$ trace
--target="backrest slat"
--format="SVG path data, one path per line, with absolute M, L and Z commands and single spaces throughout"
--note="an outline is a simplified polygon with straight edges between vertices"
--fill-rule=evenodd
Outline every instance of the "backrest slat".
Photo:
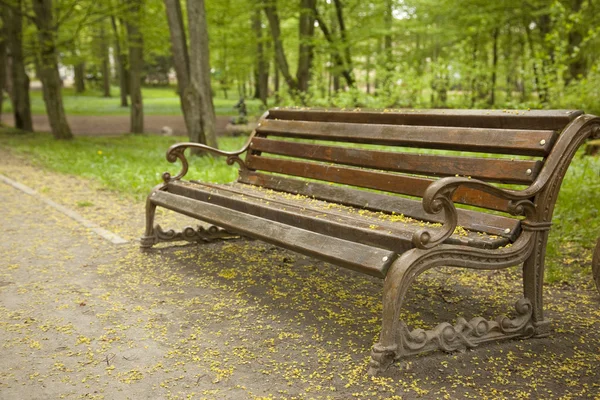
M 293 184 L 295 193 L 310 195 L 295 187 L 297 179 L 314 180 L 327 184 L 346 185 L 355 190 L 366 189 L 384 196 L 391 193 L 420 199 L 435 178 L 450 176 L 464 176 L 496 184 L 531 185 L 536 179 L 564 128 L 583 112 L 575 110 L 491 111 L 466 110 L 352 111 L 293 108 L 270 110 L 260 122 L 249 145 L 246 157 L 247 174 L 258 176 L 295 177 L 287 182 Z M 454 194 L 454 202 L 471 206 L 504 212 L 508 212 L 508 202 L 483 191 L 461 187 Z M 238 180 L 244 183 L 243 173 Z
M 362 123 L 373 124 L 406 125 L 433 126 L 470 127 L 485 128 L 508 129 L 562 130 L 567 124 L 584 113 L 578 110 L 461 110 L 443 109 L 439 110 L 363 111 L 359 110 L 353 111 L 294 108 L 289 109 L 278 108 L 269 110 L 269 119 L 326 122 Z
M 412 196 L 421 197 L 426 189 L 434 180 L 398 174 L 377 172 L 361 169 L 302 162 L 283 159 L 278 159 L 248 155 L 246 159 L 246 164 L 250 169 L 320 180 L 334 183 L 350 185 L 365 188 Z M 501 211 L 507 211 L 507 202 L 483 192 L 461 188 L 454 194 L 454 200 L 459 203 L 473 205 Z
M 529 130 L 514 130 L 479 128 L 468 128 L 458 127 L 387 125 L 381 124 L 327 123 L 319 122 L 264 120 L 256 131 L 259 136 L 278 136 L 290 138 L 316 139 L 356 143 L 380 144 L 387 145 L 436 149 L 537 156 L 546 156 L 556 140 L 556 132 L 548 130 L 537 131 Z
M 541 168 L 543 163 L 538 160 L 498 159 L 477 158 L 380 151 L 284 141 L 255 137 L 252 144 L 253 150 L 265 153 L 354 166 L 371 168 L 390 171 L 436 176 L 449 176 L 462 175 L 497 182 L 521 184 L 531 183 Z

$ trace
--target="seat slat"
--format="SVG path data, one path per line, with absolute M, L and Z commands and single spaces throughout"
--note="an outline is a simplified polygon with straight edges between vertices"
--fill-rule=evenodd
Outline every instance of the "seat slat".
M 247 185 L 245 189 L 229 185 L 213 185 L 196 182 L 189 184 L 184 182 L 169 184 L 168 192 L 225 207 L 234 210 L 331 236 L 401 253 L 412 248 L 412 233 L 421 227 L 419 221 L 385 219 L 374 213 L 358 213 L 359 210 L 340 207 L 332 207 L 331 204 L 308 198 L 284 198 L 285 193 L 275 192 L 268 193 Z M 460 243 L 482 248 L 496 248 L 509 242 L 507 238 L 492 237 L 470 232 L 464 236 L 453 235 L 447 243 Z
M 263 174 L 254 172 L 242 171 L 238 179 L 241 183 L 289 193 L 302 195 L 317 199 L 373 211 L 400 214 L 416 219 L 439 223 L 444 221 L 443 212 L 439 214 L 426 214 L 421 201 L 345 187 L 329 185 L 317 182 L 312 182 L 280 176 Z M 519 221 L 513 218 L 462 209 L 458 209 L 458 225 L 468 229 L 506 237 L 514 240 L 520 229 Z
M 437 149 L 518 155 L 541 156 L 547 155 L 552 147 L 557 136 L 556 131 L 544 130 L 512 130 L 433 126 L 420 126 L 342 123 L 332 122 L 328 123 L 299 121 L 265 120 L 257 129 L 258 137 L 268 135 L 295 138 L 313 139 L 359 143 L 377 144 Z
M 275 159 L 248 154 L 246 161 L 247 166 L 251 169 L 296 176 L 371 189 L 419 197 L 423 196 L 425 190 L 434 180 L 403 175 L 365 170 L 355 168 L 294 161 L 282 159 Z M 483 192 L 461 187 L 455 193 L 453 198 L 455 202 L 502 211 L 507 211 L 508 202 Z
M 250 215 L 213 204 L 203 202 L 162 191 L 158 191 L 153 194 L 151 201 L 155 204 L 191 217 L 196 218 L 235 232 L 314 257 L 357 271 L 378 277 L 385 277 L 387 270 L 396 257 L 394 252 L 324 235 L 292 226 Z
M 255 137 L 251 145 L 251 150 L 293 157 L 392 171 L 437 176 L 448 176 L 461 175 L 498 182 L 522 184 L 532 183 L 542 165 L 541 161 L 497 159 L 432 155 L 377 151 L 371 150 L 291 142 Z
M 570 122 L 584 113 L 578 110 L 512 110 L 508 111 L 496 110 L 429 110 L 367 111 L 354 112 L 337 110 L 331 111 L 320 109 L 287 109 L 282 108 L 269 110 L 269 119 L 306 121 L 341 122 L 376 124 L 469 127 L 507 129 L 536 129 L 560 131 Z

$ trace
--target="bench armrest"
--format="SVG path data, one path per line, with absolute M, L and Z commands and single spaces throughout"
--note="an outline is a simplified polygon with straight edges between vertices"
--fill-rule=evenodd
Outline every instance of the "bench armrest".
M 445 211 L 445 220 L 442 228 L 433 231 L 429 228 L 418 230 L 413 235 L 412 242 L 417 248 L 426 249 L 436 246 L 452 235 L 457 226 L 458 216 L 452 198 L 458 187 L 465 187 L 483 191 L 499 198 L 509 200 L 509 212 L 514 215 L 524 215 L 532 218 L 536 209 L 530 199 L 534 194 L 528 189 L 519 191 L 499 188 L 483 181 L 462 177 L 445 177 L 430 184 L 423 195 L 423 209 L 430 214 L 436 214 Z
M 440 179 L 430 184 L 423 195 L 423 208 L 427 213 L 436 214 L 445 211 L 445 219 L 443 228 L 433 230 L 429 229 L 422 229 L 414 233 L 412 241 L 417 248 L 426 249 L 431 248 L 441 243 L 452 235 L 457 225 L 457 214 L 452 197 L 459 187 L 471 188 L 488 193 L 501 199 L 508 200 L 508 212 L 514 215 L 525 215 L 524 223 L 548 223 L 552 216 L 540 215 L 532 199 L 543 191 L 541 203 L 555 202 L 560 184 L 568 166 L 578 148 L 587 138 L 600 136 L 600 119 L 592 115 L 582 115 L 569 124 L 559 137 L 537 178 L 528 188 L 521 190 L 503 189 L 479 180 L 460 177 L 448 177 Z
M 187 148 L 191 148 L 200 149 L 211 154 L 227 157 L 226 161 L 229 166 L 236 162 L 244 169 L 246 168 L 244 161 L 239 156 L 248 150 L 252 136 L 240 150 L 229 152 L 220 150 L 203 144 L 191 142 L 184 142 L 175 144 L 169 147 L 166 153 L 166 160 L 174 164 L 178 159 L 181 161 L 182 167 L 181 171 L 173 178 L 169 172 L 163 173 L 162 177 L 165 182 L 166 183 L 173 180 L 179 180 L 188 172 L 189 164 L 187 159 L 184 153 Z
M 247 169 L 247 168 L 244 162 L 239 156 L 248 150 L 253 138 L 256 134 L 256 130 L 254 130 L 243 147 L 237 151 L 229 152 L 220 150 L 203 144 L 191 142 L 185 142 L 174 144 L 166 151 L 166 160 L 173 163 L 179 159 L 182 164 L 182 170 L 173 178 L 169 172 L 162 173 L 163 182 L 168 183 L 169 181 L 181 179 L 187 172 L 189 168 L 189 164 L 184 153 L 187 148 L 194 148 L 202 150 L 211 154 L 227 157 L 226 161 L 228 165 L 232 165 L 235 161 L 242 169 Z M 258 126 L 260 126 L 262 121 L 268 117 L 269 113 L 267 110 L 260 118 L 258 121 Z

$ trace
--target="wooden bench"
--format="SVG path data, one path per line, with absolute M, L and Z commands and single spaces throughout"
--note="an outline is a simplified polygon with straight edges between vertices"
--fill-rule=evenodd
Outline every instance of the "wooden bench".
M 545 250 L 556 198 L 567 167 L 579 146 L 589 137 L 599 137 L 600 119 L 577 111 L 503 111 L 443 110 L 380 112 L 298 109 L 271 109 L 262 118 L 246 145 L 237 152 L 225 152 L 194 143 L 175 144 L 166 152 L 169 162 L 181 161 L 183 168 L 177 176 L 164 173 L 164 183 L 155 188 L 148 197 L 145 236 L 141 239 L 143 247 L 170 240 L 207 241 L 234 233 L 252 237 L 366 274 L 384 279 L 382 332 L 379 341 L 372 350 L 369 374 L 377 374 L 401 357 L 435 349 L 450 351 L 473 347 L 483 342 L 505 338 L 544 336 L 549 333 L 548 321 L 543 317 L 542 296 Z M 454 326 L 444 322 L 431 331 L 411 330 L 398 318 L 405 294 L 417 276 L 431 267 L 448 266 L 493 270 L 523 264 L 524 297 L 517 302 L 515 318 L 459 320 Z M 227 163 L 240 165 L 239 179 L 233 184 L 213 184 L 182 180 L 189 167 L 183 151 L 193 147 L 226 157 Z M 215 225 L 209 229 L 187 229 L 182 232 L 166 231 L 152 225 L 157 205 Z M 471 207 L 455 209 L 455 202 Z

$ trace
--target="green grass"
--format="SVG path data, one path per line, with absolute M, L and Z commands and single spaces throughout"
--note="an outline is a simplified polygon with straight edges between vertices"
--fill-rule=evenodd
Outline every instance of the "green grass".
M 165 150 L 175 142 L 187 140 L 183 137 L 178 138 L 142 135 L 126 135 L 119 137 L 79 137 L 69 142 L 55 141 L 49 134 L 35 133 L 24 133 L 11 129 L 0 129 L 0 142 L 14 151 L 27 156 L 40 166 L 64 173 L 95 179 L 107 187 L 138 199 L 145 197 L 153 186 L 160 182 L 162 173 L 168 171 L 175 175 L 180 169 L 179 164 L 170 164 L 165 159 Z M 600 234 L 600 157 L 584 157 L 580 151 L 573 161 L 565 177 L 556 206 L 547 254 L 546 281 L 551 282 L 572 282 L 576 276 L 582 275 L 587 280 L 593 245 Z M 219 183 L 233 181 L 237 176 L 237 166 L 227 166 L 223 158 L 202 157 L 192 160 L 187 178 Z M 245 138 L 221 138 L 218 145 L 226 151 L 242 148 Z M 79 204 L 84 207 L 90 204 Z
M 126 135 L 118 137 L 79 137 L 71 141 L 55 141 L 50 134 L 36 133 L 24 133 L 11 129 L 0 129 L 0 142 L 19 154 L 25 155 L 39 166 L 63 173 L 81 176 L 99 181 L 105 186 L 138 199 L 144 198 L 153 186 L 161 182 L 162 173 L 168 171 L 173 175 L 177 174 L 181 168 L 179 163 L 172 164 L 166 161 L 165 156 L 166 149 L 173 144 L 188 139 L 183 137 L 169 137 L 142 135 Z M 237 178 L 237 166 L 228 166 L 223 157 L 191 157 L 190 170 L 185 178 L 219 183 L 230 182 Z M 218 145 L 225 150 L 237 150 L 243 146 L 245 138 L 237 137 L 235 138 L 221 138 Z
M 129 115 L 129 107 L 120 107 L 119 88 L 113 87 L 111 92 L 113 97 L 103 98 L 99 90 L 88 90 L 81 94 L 75 94 L 72 88 L 63 88 L 63 99 L 66 115 Z M 174 87 L 145 87 L 142 91 L 143 95 L 144 111 L 146 115 L 181 115 L 179 98 Z M 218 96 L 213 99 L 216 115 L 237 115 L 237 111 L 233 107 L 238 100 L 236 96 L 231 96 L 227 99 Z M 33 114 L 45 114 L 46 112 L 41 90 L 31 90 L 30 95 Z M 249 115 L 261 115 L 260 102 L 254 99 L 247 99 L 246 102 Z M 6 113 L 12 112 L 10 101 L 5 101 L 3 108 Z

